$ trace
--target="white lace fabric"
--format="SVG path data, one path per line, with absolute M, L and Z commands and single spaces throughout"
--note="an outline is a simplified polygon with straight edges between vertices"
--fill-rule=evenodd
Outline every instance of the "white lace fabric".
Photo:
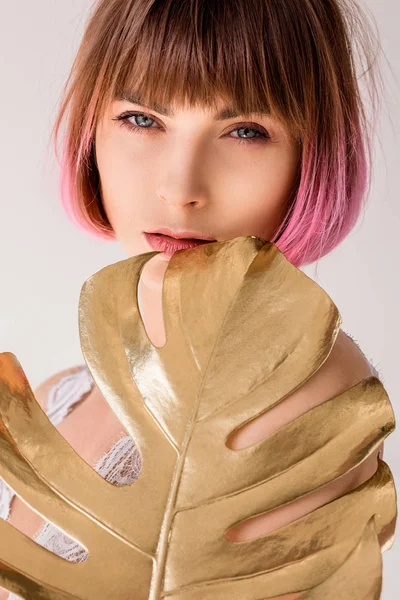
M 133 440 L 129 435 L 125 435 L 112 447 L 110 451 L 101 458 L 96 465 L 95 470 L 105 479 L 111 483 L 118 486 L 129 485 L 139 475 L 141 467 L 141 462 L 140 455 Z M 47 522 L 40 530 L 34 539 L 40 545 L 71 562 L 82 562 L 86 560 L 88 555 L 85 549 L 77 542 L 65 534 L 51 523 Z M 16 600 L 12 596 L 7 600 Z
M 126 435 L 118 440 L 109 451 L 97 462 L 95 469 L 104 479 L 117 486 L 129 485 L 139 476 L 141 468 L 141 458 L 137 447 L 131 436 Z M 92 387 L 94 382 L 87 366 L 83 365 L 82 369 L 64 377 L 49 391 L 47 414 L 54 425 L 58 425 L 73 408 Z M 47 521 L 34 538 L 37 543 L 61 557 L 71 562 L 82 562 L 87 559 L 88 554 L 84 547 Z M 10 505 L 15 494 L 0 478 L 0 518 L 9 519 Z M 368 361 L 375 376 L 382 379 L 381 375 L 372 363 Z M 12 592 L 6 600 L 23 600 Z M 354 343 L 359 347 L 352 337 Z
M 12 500 L 15 495 L 14 491 L 0 478 L 0 518 L 7 520 L 9 516 L 10 508 Z
M 49 391 L 48 396 L 46 413 L 53 425 L 57 426 L 63 419 L 83 397 L 87 393 L 92 389 L 94 382 L 89 370 L 85 364 L 80 370 L 68 374 L 59 380 Z M 0 479 L 0 519 L 9 520 L 11 503 L 15 495 L 14 491 Z
M 117 440 L 109 451 L 99 459 L 95 467 L 96 472 L 113 485 L 122 486 L 131 484 L 139 475 L 141 468 L 141 458 L 137 447 L 131 436 L 125 435 Z M 76 404 L 82 400 L 83 396 L 91 390 L 94 383 L 88 367 L 84 364 L 81 369 L 64 377 L 52 387 L 49 393 L 46 413 L 55 427 L 69 414 Z M 76 563 L 86 561 L 88 554 L 84 547 L 55 526 L 47 521 L 39 531 L 34 538 L 38 544 L 68 561 Z M 0 517 L 8 521 L 10 514 L 11 503 L 16 493 L 0 478 Z M 6 600 L 22 600 L 19 596 L 10 593 Z

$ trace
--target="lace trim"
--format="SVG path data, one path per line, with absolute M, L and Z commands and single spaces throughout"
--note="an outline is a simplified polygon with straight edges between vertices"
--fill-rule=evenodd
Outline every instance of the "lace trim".
M 92 389 L 94 382 L 90 372 L 86 364 L 79 370 L 68 374 L 59 380 L 49 391 L 46 413 L 53 425 L 57 426 L 71 411 L 75 404 L 81 401 L 84 395 Z M 9 519 L 12 500 L 16 493 L 0 478 L 0 518 L 7 520 Z
M 93 379 L 88 368 L 85 364 L 82 369 L 76 372 L 68 374 L 54 385 L 50 390 L 48 396 L 47 410 L 46 411 L 48 417 L 54 426 L 60 424 L 65 417 L 70 413 L 74 405 L 82 400 L 84 395 L 90 392 L 94 384 Z
M 95 467 L 96 472 L 109 482 L 117 486 L 122 486 L 131 484 L 139 476 L 141 469 L 141 457 L 138 449 L 133 439 L 130 435 L 123 435 L 104 456 L 100 458 Z M 39 531 L 34 538 L 37 543 L 46 549 L 69 561 L 74 563 L 83 562 L 88 558 L 88 552 L 80 543 L 66 535 L 65 533 L 50 522 L 46 522 Z M 6 600 L 24 600 L 11 592 Z M 60 414 L 57 409 L 55 414 Z
M 141 468 L 141 458 L 137 447 L 133 439 L 128 435 L 124 435 L 111 449 L 107 454 L 100 459 L 96 465 L 95 470 L 105 479 L 111 483 L 118 486 L 130 485 L 139 475 Z M 83 562 L 87 559 L 88 554 L 84 547 L 75 540 L 66 535 L 64 532 L 51 523 L 46 522 L 34 538 L 37 543 L 61 557 L 71 562 Z
M 141 466 L 141 458 L 137 447 L 133 439 L 129 435 L 125 435 L 115 444 L 107 454 L 100 459 L 96 465 L 95 470 L 106 480 L 118 486 L 131 484 L 140 474 Z M 76 563 L 87 561 L 88 554 L 84 547 L 75 540 L 66 535 L 64 532 L 49 522 L 46 522 L 36 535 L 34 539 L 38 544 L 61 557 L 71 562 Z M 11 592 L 6 600 L 24 600 Z
M 139 476 L 141 469 L 141 457 L 135 442 L 129 435 L 125 435 L 97 462 L 95 469 L 104 479 L 117 486 L 129 485 Z M 59 424 L 70 411 L 75 403 L 81 400 L 83 395 L 90 390 L 93 384 L 93 380 L 88 368 L 85 364 L 81 371 L 68 375 L 52 388 L 49 395 L 48 408 L 48 415 L 53 424 Z M 39 531 L 34 538 L 38 544 L 65 559 L 74 563 L 87 561 L 88 554 L 85 548 L 51 523 L 46 522 Z M 14 492 L 0 479 L 0 517 L 7 519 L 9 515 L 9 509 Z M 370 365 L 375 376 L 382 381 L 382 376 L 371 362 L 365 355 L 353 337 L 345 332 L 358 347 Z M 20 597 L 12 593 L 7 596 L 7 600 L 24 600 Z
M 6 520 L 9 518 L 11 502 L 15 494 L 13 490 L 0 478 L 0 518 Z

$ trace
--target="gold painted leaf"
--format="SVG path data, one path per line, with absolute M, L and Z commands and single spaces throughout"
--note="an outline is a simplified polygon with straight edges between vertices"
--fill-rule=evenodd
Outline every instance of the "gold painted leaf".
M 0 523 L 0 584 L 25 598 L 60 600 L 132 599 L 137 600 L 254 600 L 307 590 L 303 598 L 376 599 L 380 597 L 382 569 L 381 553 L 392 546 L 397 515 L 394 481 L 388 465 L 378 458 L 378 471 L 361 486 L 270 533 L 243 542 L 230 542 L 224 535 L 231 526 L 281 506 L 314 491 L 358 466 L 395 428 L 394 412 L 382 383 L 374 375 L 303 414 L 261 441 L 236 451 L 226 445 L 231 433 L 283 400 L 312 376 L 327 359 L 340 328 L 341 318 L 332 300 L 319 286 L 288 261 L 275 245 L 253 235 L 176 252 L 168 263 L 163 286 L 163 310 L 167 342 L 162 348 L 154 347 L 148 337 L 138 308 L 137 287 L 142 268 L 157 252 L 132 257 L 103 268 L 83 283 L 79 304 L 79 327 L 82 352 L 97 386 L 141 451 L 142 471 L 132 485 L 117 488 L 102 478 L 70 447 L 37 403 L 21 366 L 13 353 L 0 353 L 0 476 L 36 511 L 82 545 L 90 554 L 85 562 L 73 564 L 43 548 L 4 521 Z

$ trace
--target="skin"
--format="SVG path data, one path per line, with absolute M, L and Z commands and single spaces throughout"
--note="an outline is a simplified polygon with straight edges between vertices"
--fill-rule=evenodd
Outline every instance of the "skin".
M 129 257 L 153 250 L 142 233 L 163 227 L 196 231 L 220 241 L 244 235 L 255 235 L 270 240 L 283 219 L 294 184 L 300 157 L 299 147 L 281 122 L 267 115 L 261 116 L 249 115 L 216 123 L 210 110 L 181 106 L 175 107 L 175 117 L 167 117 L 140 105 L 118 100 L 113 102 L 100 121 L 96 131 L 96 154 L 104 206 L 117 238 Z M 242 427 L 231 436 L 229 443 L 232 448 L 240 449 L 260 441 L 299 414 L 339 393 L 370 374 L 370 368 L 346 335 L 340 331 L 331 355 L 315 376 L 279 406 Z M 376 452 L 357 474 L 351 473 L 288 506 L 232 527 L 227 534 L 231 541 L 241 541 L 273 531 L 347 491 L 369 478 L 376 470 Z M 163 346 L 166 341 L 162 312 L 162 285 L 169 258 L 159 254 L 146 264 L 141 274 L 138 291 L 139 307 L 148 336 L 155 346 Z M 139 132 L 120 126 L 115 117 L 130 111 L 143 112 L 142 116 L 129 116 L 129 122 L 140 128 Z M 261 126 L 270 139 L 264 139 L 252 129 L 250 141 L 240 143 L 240 139 L 247 138 L 243 126 L 251 127 L 251 122 Z M 274 600 L 295 600 L 305 593 L 295 593 L 269 599 Z M 352 376 L 343 377 L 345 363 L 352 364 Z M 219 102 L 218 111 L 224 107 L 224 102 Z
M 96 130 L 96 154 L 104 206 L 117 238 L 129 257 L 152 250 L 142 233 L 163 227 L 196 231 L 221 241 L 244 235 L 255 235 L 270 240 L 283 219 L 294 184 L 300 157 L 299 147 L 281 122 L 267 115 L 261 116 L 249 115 L 216 123 L 210 110 L 175 106 L 175 117 L 167 117 L 136 104 L 118 100 L 113 103 L 105 113 Z M 370 367 L 350 339 L 340 331 L 330 356 L 314 377 L 274 409 L 260 416 L 233 433 L 229 441 L 230 447 L 240 449 L 260 441 L 303 412 L 341 392 L 371 374 Z M 226 537 L 232 541 L 243 541 L 275 530 L 362 483 L 376 471 L 377 450 L 357 472 L 351 472 L 306 497 L 278 510 L 246 521 L 230 529 Z M 161 254 L 151 259 L 143 269 L 138 289 L 139 307 L 146 330 L 153 344 L 161 348 L 166 341 L 162 312 L 162 292 L 163 278 L 169 259 Z M 130 111 L 143 112 L 142 116 L 129 116 L 129 122 L 139 127 L 139 132 L 118 125 L 115 117 Z M 253 130 L 251 141 L 239 143 L 246 135 L 242 128 L 251 126 L 251 122 L 261 126 L 271 139 L 263 139 Z M 305 593 L 292 593 L 269 600 L 295 600 Z M 221 101 L 218 110 L 225 106 Z
M 129 257 L 152 250 L 142 233 L 163 227 L 192 230 L 220 241 L 244 235 L 254 235 L 270 239 L 283 218 L 294 182 L 300 156 L 298 147 L 281 124 L 267 115 L 255 117 L 250 115 L 213 123 L 210 111 L 177 106 L 174 118 L 167 117 L 141 106 L 117 100 L 107 109 L 96 129 L 96 154 L 104 206 L 117 238 Z M 261 441 L 302 413 L 342 392 L 371 374 L 370 366 L 351 339 L 340 330 L 330 355 L 314 376 L 277 406 L 248 423 L 232 434 L 228 445 L 234 449 L 240 449 Z M 93 467 L 121 436 L 127 433 L 96 386 L 64 420 L 57 428 L 75 450 Z M 383 444 L 357 468 L 308 495 L 276 510 L 265 513 L 230 528 L 227 537 L 232 542 L 244 541 L 273 531 L 360 485 L 374 474 L 377 467 L 377 455 Z M 156 347 L 166 343 L 162 312 L 161 295 L 164 274 L 170 259 L 160 253 L 151 259 L 142 271 L 138 291 L 139 306 L 149 338 Z M 45 522 L 18 498 L 13 499 L 10 523 L 32 538 Z M 129 111 L 142 112 L 150 118 L 130 116 L 130 122 L 142 128 L 139 133 L 120 127 L 114 117 Z M 263 127 L 272 140 L 261 139 L 253 129 L 246 134 L 257 138 L 240 144 L 239 139 L 246 139 L 245 124 L 252 121 Z M 54 382 L 50 377 L 34 394 L 45 410 L 48 393 Z M 268 600 L 294 600 L 303 596 L 304 592 L 275 597 Z M 0 591 L 0 600 L 7 598 L 8 593 Z
M 174 116 L 165 116 L 140 105 L 123 100 L 116 100 L 111 103 L 98 123 L 95 140 L 97 165 L 99 170 L 103 204 L 116 236 L 128 255 L 133 256 L 153 250 L 142 233 L 164 227 L 174 230 L 187 230 L 194 231 L 220 241 L 244 235 L 256 235 L 270 240 L 283 219 L 294 184 L 300 157 L 299 147 L 289 134 L 285 126 L 270 115 L 245 115 L 221 121 L 213 121 L 213 111 L 201 107 L 173 106 Z M 161 294 L 163 279 L 169 258 L 161 254 L 152 258 L 142 270 L 138 292 L 139 306 L 147 332 L 154 345 L 161 348 L 166 342 L 162 313 Z M 129 118 L 123 122 L 137 127 L 138 131 L 131 130 L 115 117 L 128 114 Z M 218 103 L 218 111 L 226 106 L 220 99 Z M 137 116 L 129 115 L 130 110 L 144 114 Z M 261 134 L 254 128 L 254 123 L 261 128 Z

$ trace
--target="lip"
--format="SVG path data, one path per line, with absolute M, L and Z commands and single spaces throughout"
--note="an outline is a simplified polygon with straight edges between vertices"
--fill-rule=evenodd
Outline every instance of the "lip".
M 162 234 L 171 238 L 178 239 L 185 239 L 194 240 L 217 241 L 216 239 L 205 236 L 197 232 L 191 231 L 180 231 L 178 232 L 170 230 L 166 228 L 161 228 L 147 233 L 156 234 Z
M 159 234 L 151 232 L 143 232 L 146 240 L 152 249 L 160 252 L 167 257 L 171 257 L 175 251 L 193 248 L 205 244 L 214 242 L 217 240 L 204 240 L 182 239 L 173 238 L 167 235 Z

